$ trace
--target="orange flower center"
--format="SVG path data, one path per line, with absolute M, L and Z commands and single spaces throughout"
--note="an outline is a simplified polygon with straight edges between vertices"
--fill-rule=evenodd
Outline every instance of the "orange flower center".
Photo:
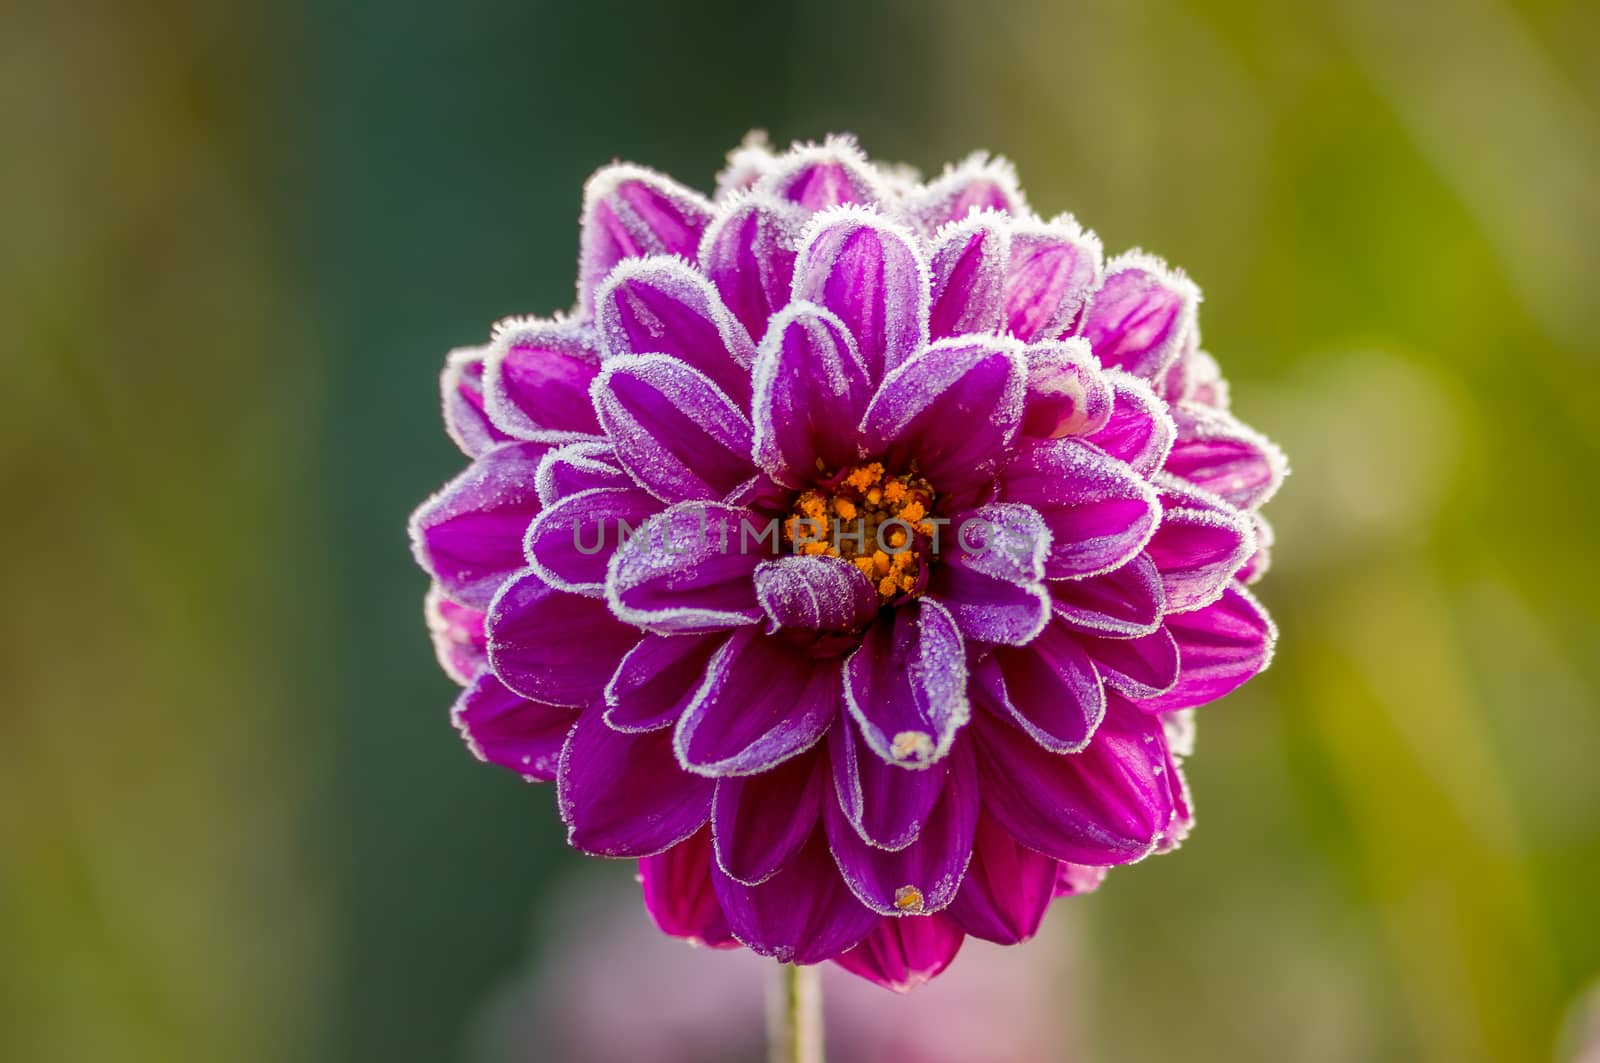
M 850 561 L 868 577 L 883 604 L 920 593 L 924 545 L 934 533 L 931 512 L 935 497 L 930 484 L 915 473 L 889 475 L 882 464 L 874 461 L 825 477 L 821 486 L 800 493 L 782 527 L 785 540 L 798 554 L 835 556 Z

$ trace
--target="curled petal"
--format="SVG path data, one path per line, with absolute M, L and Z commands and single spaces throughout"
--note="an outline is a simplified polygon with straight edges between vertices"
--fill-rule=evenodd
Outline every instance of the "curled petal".
M 755 471 L 749 459 L 752 436 L 751 424 L 710 379 L 678 359 L 665 356 L 621 357 L 608 362 L 592 388 L 595 407 L 615 447 L 617 459 L 641 486 L 666 502 L 722 498 L 752 477 Z
M 865 842 L 882 849 L 897 850 L 911 844 L 921 830 L 942 791 L 948 774 L 947 762 L 942 762 L 925 771 L 907 771 L 880 757 L 866 746 L 857 727 L 840 726 L 830 729 L 828 740 L 836 800 L 843 815 Z
M 834 801 L 824 803 L 824 820 L 831 849 L 843 878 L 861 902 L 883 915 L 915 915 L 936 912 L 948 906 L 955 897 L 970 857 L 979 808 L 979 793 L 971 742 L 957 744 L 950 757 L 949 773 L 937 800 L 913 842 L 895 851 L 874 847 L 863 839 Z
M 1086 747 L 1105 714 L 1105 696 L 1095 664 L 1080 644 L 1079 638 L 1059 622 L 1053 622 L 1028 646 L 1000 649 L 974 667 L 973 693 L 982 704 L 1019 727 L 1042 747 L 1055 753 L 1075 753 Z
M 1025 352 L 1028 366 L 1028 382 L 1022 434 L 1039 438 L 1056 438 L 1064 436 L 1090 436 L 1106 427 L 1111 417 L 1114 397 L 1110 382 L 1100 370 L 1085 342 L 1077 337 L 1028 345 Z
M 589 395 L 590 385 L 599 370 L 600 360 L 596 337 L 590 328 L 570 322 L 515 319 L 498 325 L 484 366 L 483 387 L 487 414 L 499 428 L 519 439 L 562 441 L 599 433 L 600 429 Z
M 529 526 L 525 542 L 526 561 L 546 582 L 559 589 L 598 597 L 603 595 L 610 557 L 630 531 L 663 507 L 657 499 L 637 487 L 597 488 L 564 498 L 540 513 Z
M 740 409 L 748 408 L 754 345 L 744 326 L 730 313 L 709 281 L 691 266 L 676 258 L 633 259 L 614 270 L 596 296 L 595 319 L 606 360 L 629 355 L 670 355 L 712 380 Z
M 865 451 L 880 454 L 893 466 L 908 467 L 913 461 L 942 492 L 959 494 L 985 484 L 1005 459 L 1022 421 L 1027 369 L 1019 344 L 997 337 L 960 337 L 932 344 L 890 373 L 873 397 L 862 423 Z
M 716 200 L 725 204 L 736 192 L 748 190 L 769 170 L 777 160 L 765 131 L 752 129 L 744 138 L 739 145 L 727 154 L 727 166 L 716 176 Z
M 1244 509 L 1258 508 L 1276 493 L 1287 474 L 1287 462 L 1281 450 L 1262 435 L 1226 413 L 1191 404 L 1176 407 L 1174 415 L 1178 430 L 1177 439 L 1164 465 L 1167 471 Z
M 1272 525 L 1257 511 L 1250 514 L 1255 536 L 1256 550 L 1244 563 L 1236 574 L 1236 578 L 1248 585 L 1257 582 L 1270 568 L 1272 547 L 1275 541 L 1275 536 Z
M 1089 340 L 1102 366 L 1120 368 L 1148 381 L 1158 379 L 1175 362 L 1188 337 L 1195 331 L 1199 292 L 1192 282 L 1157 259 L 1139 252 L 1128 252 L 1107 263 L 1104 281 L 1095 293 L 1078 333 Z
M 535 474 L 535 483 L 541 504 L 548 507 L 562 499 L 585 491 L 606 488 L 628 488 L 634 486 L 634 482 L 617 461 L 614 450 L 609 442 L 604 440 L 584 440 L 567 444 L 549 452 L 541 460 Z
M 680 503 L 647 520 L 612 556 L 607 581 L 607 597 L 615 614 L 631 625 L 665 634 L 699 632 L 753 624 L 763 615 L 754 590 L 753 573 L 761 558 L 747 546 L 767 522 L 748 509 L 716 503 Z
M 708 662 L 705 681 L 676 726 L 675 745 L 679 761 L 686 770 L 709 776 L 747 775 L 766 771 L 814 746 L 839 714 L 841 693 L 834 662 L 815 659 L 802 648 L 748 628 L 734 633 Z
M 754 951 L 786 963 L 809 964 L 832 958 L 856 946 L 874 928 L 880 917 L 859 902 L 840 878 L 829 851 L 820 823 L 807 842 L 789 858 L 779 872 L 755 887 L 739 883 L 715 864 L 712 869 L 714 888 L 735 937 Z
M 1168 693 L 1139 703 L 1148 712 L 1168 712 L 1206 704 L 1230 692 L 1269 666 L 1277 638 L 1276 626 L 1254 597 L 1236 582 L 1216 602 L 1197 610 L 1168 617 L 1166 624 L 1179 646 L 1180 672 L 1177 684 Z
M 774 318 L 758 353 L 754 373 L 754 451 L 757 463 L 776 481 L 797 488 L 815 475 L 818 461 L 832 470 L 852 465 L 860 456 L 856 429 L 872 396 L 872 383 L 850 332 L 836 315 L 811 303 L 794 303 Z
M 1050 753 L 1017 728 L 985 712 L 973 721 L 978 740 L 985 810 L 1019 843 L 1058 859 L 1101 867 L 1133 862 L 1151 852 L 1173 820 L 1174 803 L 1166 766 L 1166 741 L 1159 721 L 1117 696 L 1112 696 L 1094 738 L 1082 752 L 1071 754 Z
M 1054 581 L 1050 584 L 1055 615 L 1072 630 L 1088 634 L 1124 638 L 1149 634 L 1159 627 L 1166 605 L 1161 573 L 1147 554 L 1141 553 L 1121 567 L 1100 575 L 1079 579 Z
M 483 377 L 486 346 L 454 349 L 449 353 L 441 378 L 442 409 L 447 435 L 469 457 L 476 457 L 492 446 L 510 440 L 510 436 L 494 426 L 485 409 Z
M 562 750 L 557 781 L 557 804 L 569 831 L 569 844 L 591 854 L 620 857 L 645 857 L 661 853 L 695 834 L 709 819 L 714 782 L 680 770 L 673 757 L 670 731 L 624 734 L 605 725 L 600 706 L 595 704 L 581 713 Z
M 1179 676 L 1179 651 L 1174 637 L 1163 627 L 1149 634 L 1131 638 L 1110 638 L 1090 636 L 1080 636 L 1082 646 L 1095 663 L 1096 670 L 1105 683 L 1130 698 L 1149 698 L 1158 696 L 1172 689 Z
M 1030 507 L 1011 503 L 993 503 L 954 517 L 952 523 L 953 533 L 943 547 L 929 583 L 929 592 L 949 610 L 966 638 L 982 642 L 1020 645 L 1029 642 L 1041 631 L 1050 617 L 1051 597 L 1043 583 L 1044 559 L 1049 551 L 1051 535 L 1041 516 Z
M 598 169 L 585 186 L 580 238 L 579 293 L 582 308 L 591 309 L 593 294 L 616 265 L 625 259 L 657 255 L 692 256 L 711 217 L 712 207 L 701 195 L 658 173 L 632 164 L 614 164 Z
M 789 302 L 799 238 L 807 215 L 802 209 L 769 196 L 743 194 L 724 205 L 702 239 L 699 255 L 700 266 L 719 292 L 723 302 L 753 339 L 766 333 L 768 320 Z
M 946 913 L 969 935 L 1002 944 L 1017 944 L 1035 935 L 1054 895 L 1060 862 L 1020 845 L 990 815 L 982 815 L 978 821 L 971 860 L 958 895 Z
M 947 168 L 944 173 L 910 198 L 905 207 L 929 233 L 935 232 L 945 224 L 965 219 L 975 212 L 989 211 L 1004 212 L 1017 219 L 1028 216 L 1028 209 L 1013 166 L 1008 160 L 978 151 L 958 164 Z
M 925 598 L 897 607 L 892 618 L 876 622 L 844 664 L 845 701 L 869 748 L 884 761 L 910 768 L 926 768 L 947 754 L 959 729 L 971 717 L 966 692 L 965 648 L 959 629 L 950 613 L 935 600 Z
M 1122 371 L 1112 371 L 1105 374 L 1114 394 L 1112 406 L 1107 423 L 1086 437 L 1106 453 L 1127 463 L 1143 474 L 1151 474 L 1165 462 L 1173 446 L 1176 430 L 1172 417 L 1163 401 L 1142 381 Z
M 548 704 L 524 698 L 506 686 L 491 673 L 484 671 L 459 697 L 452 710 L 452 720 L 471 751 L 479 759 L 513 771 L 529 781 L 550 781 L 555 778 L 562 748 L 578 714 L 576 708 Z
M 510 687 L 527 698 L 559 705 L 582 706 L 598 699 L 620 660 L 637 641 L 640 633 L 614 618 L 603 601 L 558 591 L 530 570 L 509 579 L 490 606 L 485 624 L 490 667 Z
M 1253 528 L 1247 515 L 1215 496 L 1170 477 L 1160 477 L 1163 521 L 1145 550 L 1161 572 L 1168 613 L 1184 612 L 1204 606 L 1221 595 L 1233 576 L 1255 550 Z
M 1016 337 L 1027 342 L 1054 339 L 1073 329 L 1101 276 L 1102 252 L 1098 238 L 1082 229 L 1070 216 L 1064 215 L 1049 222 L 1029 221 L 1013 225 L 1004 310 L 1004 326 Z
M 534 481 L 540 460 L 550 448 L 549 444 L 517 442 L 493 446 L 415 511 L 409 524 L 413 553 L 419 565 L 432 576 L 446 595 L 459 604 L 485 610 L 497 590 L 510 575 L 524 566 L 522 542 L 530 522 L 541 508 Z
M 646 909 L 662 932 L 702 947 L 721 949 L 737 947 L 714 891 L 711 875 L 712 855 L 709 831 L 704 829 L 660 854 L 642 859 L 639 864 L 639 877 Z
M 669 636 L 647 633 L 621 660 L 604 691 L 606 724 L 622 732 L 640 732 L 654 730 L 674 724 L 689 707 L 703 683 L 710 660 L 726 641 L 726 636 L 720 633 Z
M 755 885 L 771 877 L 806 843 L 816 826 L 827 791 L 826 758 L 813 751 L 788 760 L 772 770 L 754 775 L 719 779 L 713 804 L 712 823 L 716 858 L 723 871 L 741 884 Z
M 1052 440 L 1024 440 L 1000 477 L 1000 500 L 1031 506 L 1041 514 L 1052 535 L 1044 566 L 1045 575 L 1052 579 L 1077 578 L 1101 574 L 1123 566 L 1144 549 L 1162 516 L 1155 489 L 1129 467 L 1079 439 L 1069 437 Z
M 786 627 L 815 631 L 845 631 L 863 626 L 876 616 L 879 602 L 871 584 L 858 567 L 843 559 L 828 555 L 785 557 L 760 563 L 754 574 L 756 596 L 767 618 L 770 633 Z
M 1004 216 L 992 212 L 975 214 L 940 229 L 934 242 L 931 258 L 932 293 L 930 334 L 935 339 L 965 334 L 997 332 L 1001 324 L 1008 264 L 1010 260 L 1010 234 Z
M 812 144 L 797 146 L 772 161 L 754 185 L 755 191 L 812 212 L 848 204 L 872 205 L 881 201 L 884 191 L 878 173 L 851 137 L 831 136 L 821 145 Z
M 795 268 L 792 300 L 812 302 L 836 314 L 855 338 L 860 357 L 875 381 L 925 347 L 928 341 L 930 296 L 928 267 L 913 237 L 898 224 L 868 209 L 843 207 L 818 215 L 807 229 Z
M 872 932 L 859 946 L 834 959 L 844 969 L 897 993 L 907 993 L 931 980 L 948 967 L 960 949 L 966 935 L 956 921 L 941 913 L 923 916 L 881 918 Z
M 438 661 L 443 671 L 459 685 L 468 685 L 487 664 L 484 612 L 457 604 L 445 597 L 437 585 L 430 585 L 424 604 L 425 619 Z

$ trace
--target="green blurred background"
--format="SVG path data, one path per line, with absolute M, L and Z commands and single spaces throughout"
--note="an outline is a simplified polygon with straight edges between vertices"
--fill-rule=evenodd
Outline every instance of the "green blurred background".
M 461 462 L 438 425 L 436 373 L 447 347 L 480 341 L 493 319 L 570 303 L 581 180 L 614 155 L 662 168 L 702 188 L 750 126 L 787 140 L 850 129 L 873 155 L 933 169 L 980 146 L 1010 155 L 1041 211 L 1072 210 L 1114 250 L 1138 243 L 1185 267 L 1205 289 L 1204 336 L 1234 382 L 1235 409 L 1285 444 L 1296 471 L 1268 512 L 1279 529 L 1275 569 L 1260 590 L 1283 630 L 1272 671 L 1204 715 L 1192 771 L 1200 827 L 1181 853 L 1114 874 L 1104 891 L 1071 905 L 1075 1023 L 1061 1057 L 1101 1060 L 1538 1060 L 1573 1057 L 1583 997 L 1600 975 L 1600 623 L 1595 534 L 1600 395 L 1600 11 L 1584 0 L 1255 3 L 998 3 L 563 5 L 539 2 L 21 3 L 1 30 L 0 440 L 7 598 L 0 640 L 0 1058 L 21 1063 L 469 1059 L 474 1017 L 540 945 L 528 927 L 580 859 L 565 852 L 549 796 L 472 761 L 445 719 L 452 688 L 434 667 L 403 529 L 408 510 Z

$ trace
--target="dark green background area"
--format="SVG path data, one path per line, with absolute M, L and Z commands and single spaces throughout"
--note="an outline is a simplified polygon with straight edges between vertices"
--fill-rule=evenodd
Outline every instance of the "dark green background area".
M 0 456 L 9 608 L 0 626 L 0 1057 L 22 1061 L 468 1059 L 486 999 L 531 962 L 557 886 L 576 871 L 549 795 L 472 761 L 451 732 L 403 529 L 408 511 L 461 463 L 439 427 L 436 372 L 449 347 L 481 342 L 494 319 L 570 305 L 582 180 L 614 156 L 661 168 L 703 189 L 748 128 L 768 128 L 776 142 L 853 130 L 870 153 L 931 171 L 979 146 L 1009 155 L 1040 213 L 1071 210 L 1115 251 L 1137 243 L 1186 268 L 1205 290 L 1204 339 L 1232 379 L 1235 410 L 1285 444 L 1296 471 L 1268 511 L 1279 531 L 1275 570 L 1259 590 L 1284 632 L 1272 671 L 1203 715 L 1191 777 L 1200 823 L 1180 853 L 1114 873 L 1101 893 L 1071 904 L 1075 1005 L 1062 1059 L 1544 1060 L 1579 1026 L 1600 962 L 1592 899 L 1600 889 L 1600 612 L 1594 555 L 1600 203 L 1600 20 L 1581 2 L 1344 3 L 647 5 L 86 3 L 23 5 L 0 34 L 0 200 L 6 215 L 0 249 Z

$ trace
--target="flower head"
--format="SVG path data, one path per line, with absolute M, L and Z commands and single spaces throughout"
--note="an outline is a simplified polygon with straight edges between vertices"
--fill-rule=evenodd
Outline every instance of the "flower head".
M 1103 258 L 1098 239 L 1065 216 L 1043 221 L 1027 207 L 1009 164 L 977 155 L 929 183 L 872 165 L 848 139 L 774 153 L 755 140 L 733 153 L 713 201 L 639 166 L 602 168 L 585 189 L 577 307 L 568 318 L 503 321 L 487 346 L 452 353 L 443 377 L 445 424 L 472 464 L 413 516 L 414 553 L 435 582 L 426 611 L 443 666 L 465 686 L 453 716 L 473 752 L 533 780 L 554 780 L 572 845 L 598 855 L 640 858 L 646 904 L 666 933 L 806 964 L 825 960 L 900 989 L 944 969 L 967 934 L 1009 944 L 1031 937 L 1053 897 L 1094 888 L 1108 869 L 1178 845 L 1192 820 L 1182 773 L 1191 709 L 1226 694 L 1267 665 L 1276 633 L 1245 585 L 1265 571 L 1268 532 L 1257 511 L 1286 473 L 1279 451 L 1232 416 L 1216 362 L 1198 348 L 1196 286 L 1146 253 Z

